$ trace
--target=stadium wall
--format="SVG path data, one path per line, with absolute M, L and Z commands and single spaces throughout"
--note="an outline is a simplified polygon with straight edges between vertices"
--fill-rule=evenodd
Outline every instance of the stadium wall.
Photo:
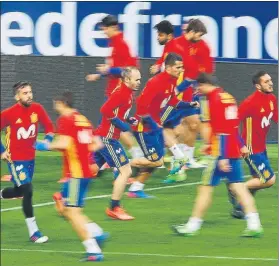
M 19 80 L 28 80 L 33 84 L 34 96 L 35 100 L 42 103 L 54 121 L 57 117 L 52 108 L 52 99 L 59 91 L 63 91 L 67 89 L 71 90 L 75 96 L 76 107 L 97 125 L 100 115 L 99 110 L 104 100 L 105 78 L 93 83 L 85 81 L 85 76 L 90 73 L 94 73 L 96 64 L 104 63 L 104 58 L 98 57 L 81 57 L 51 56 L 47 57 L 41 56 L 23 56 L 1 55 L 1 110 L 2 110 L 14 104 L 12 85 Z M 218 62 L 216 65 L 216 72 L 221 84 L 226 90 L 234 95 L 239 102 L 249 95 L 253 90 L 251 83 L 251 78 L 254 73 L 260 70 L 265 70 L 272 76 L 276 95 L 278 94 L 278 65 L 266 64 L 232 63 Z M 150 66 L 154 61 L 154 59 L 141 59 L 142 83 L 141 89 L 150 76 L 148 72 Z M 268 141 L 277 141 L 278 131 L 277 126 L 273 126 L 268 137 Z

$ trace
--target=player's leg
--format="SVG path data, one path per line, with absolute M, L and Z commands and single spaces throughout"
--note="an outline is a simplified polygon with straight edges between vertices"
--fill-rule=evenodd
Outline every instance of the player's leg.
M 102 156 L 104 160 L 108 163 L 110 167 L 114 167 L 117 168 L 117 173 L 115 182 L 114 182 L 110 205 L 106 210 L 106 214 L 110 217 L 114 219 L 127 220 L 132 220 L 135 218 L 130 215 L 124 211 L 120 204 L 120 201 L 124 193 L 125 187 L 126 189 L 127 182 L 132 173 L 131 167 L 129 163 L 129 160 L 122 145 L 116 140 L 103 138 L 104 148 L 98 151 L 98 154 Z M 95 160 L 99 166 L 98 161 L 100 160 Z
M 32 203 L 33 191 L 32 182 L 31 184 L 34 171 L 34 161 L 15 161 L 12 163 L 8 163 L 9 170 L 12 176 L 12 181 L 15 185 L 14 188 L 9 188 L 3 189 L 1 194 L 3 198 L 11 198 L 15 196 L 18 197 L 18 196 L 23 197 L 22 202 L 22 207 L 25 218 L 25 221 L 28 229 L 29 235 L 31 241 L 37 243 L 44 243 L 48 241 L 48 237 L 43 235 L 38 228 L 34 214 Z
M 257 154 L 253 154 L 244 159 L 246 160 L 253 178 L 249 180 L 245 183 L 247 187 L 253 195 L 257 190 L 268 188 L 275 184 L 276 178 L 273 169 L 272 169 L 266 152 L 265 152 Z
M 202 184 L 203 185 L 199 186 L 192 214 L 187 223 L 175 226 L 173 226 L 174 231 L 180 235 L 193 235 L 197 234 L 201 227 L 203 223 L 203 218 L 211 204 L 214 187 L 218 185 L 220 181 L 221 175 L 220 171 L 218 169 L 218 158 L 210 157 L 210 162 L 208 167 L 203 171 L 202 178 Z
M 63 185 L 63 189 L 62 193 L 64 201 L 65 207 L 63 211 L 63 215 L 70 223 L 77 234 L 81 240 L 85 248 L 87 254 L 84 260 L 87 261 L 98 261 L 103 260 L 103 255 L 101 249 L 98 244 L 96 239 L 91 230 L 89 230 L 88 225 L 90 220 L 87 216 L 83 214 L 82 208 L 84 205 L 84 199 L 89 185 L 91 180 L 88 178 L 71 178 Z
M 131 154 L 132 158 L 139 158 L 144 156 L 142 151 L 140 147 L 136 145 L 133 135 L 129 132 L 121 132 L 120 139 L 121 143 L 123 143 L 125 147 L 126 147 L 130 154 Z
M 244 211 L 247 223 L 247 228 L 242 236 L 247 236 L 256 237 L 261 235 L 263 230 L 261 224 L 256 206 L 255 201 L 253 197 L 247 188 L 244 183 L 244 179 L 242 171 L 241 159 L 230 159 L 230 164 L 232 169 L 227 175 L 228 180 L 230 184 L 230 187 L 237 198 L 241 203 L 243 207 L 243 211 Z
M 200 168 L 204 166 L 197 162 L 196 162 L 194 158 L 195 146 L 198 134 L 200 129 L 200 124 L 201 124 L 198 113 L 196 115 L 197 110 L 193 108 L 192 108 L 190 113 L 182 119 L 181 124 L 183 128 L 183 133 L 184 139 L 182 143 L 181 147 L 186 154 L 189 159 L 189 161 L 186 165 L 190 168 Z
M 163 165 L 164 147 L 164 142 L 162 130 L 151 132 L 134 132 L 134 135 L 140 146 L 144 154 L 145 158 L 134 159 L 131 161 L 131 165 L 140 168 L 139 172 L 134 181 L 129 188 L 128 196 L 132 198 L 150 198 L 152 197 L 144 193 L 144 189 L 145 183 L 151 175 L 155 168 Z
M 265 152 L 258 154 L 253 154 L 244 159 L 245 160 L 249 168 L 252 178 L 245 183 L 246 186 L 252 195 L 254 196 L 258 190 L 267 188 L 272 186 L 276 182 L 276 177 L 271 167 L 268 159 Z M 228 189 L 229 200 L 232 204 L 234 208 L 231 213 L 233 217 L 240 219 L 244 219 L 244 214 L 241 203 L 237 200 L 235 195 L 231 191 L 229 187 Z
M 175 129 L 180 123 L 180 121 L 184 114 L 184 110 L 183 109 L 179 109 L 179 110 L 175 109 L 171 106 L 167 106 L 161 116 L 161 121 L 163 125 L 164 129 L 163 134 L 164 132 L 164 136 L 165 146 L 170 150 L 173 155 L 174 161 L 173 165 L 175 165 L 175 162 L 179 163 L 183 161 L 185 161 L 186 163 L 187 158 L 186 154 L 181 149 L 179 141 L 178 143 L 177 135 L 175 131 Z

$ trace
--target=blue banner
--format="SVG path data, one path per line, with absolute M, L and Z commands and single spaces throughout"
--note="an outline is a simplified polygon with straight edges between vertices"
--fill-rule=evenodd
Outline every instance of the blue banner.
M 129 43 L 133 53 L 145 58 L 160 57 L 163 47 L 157 43 L 156 32 L 152 27 L 163 19 L 170 20 L 175 27 L 176 36 L 181 35 L 181 26 L 184 22 L 193 17 L 198 17 L 206 23 L 208 34 L 204 37 L 212 49 L 212 55 L 220 61 L 277 63 L 278 57 L 278 2 L 272 2 L 175 2 L 160 1 L 162 2 L 25 2 L 1 2 L 1 53 L 18 55 L 29 54 L 52 56 L 64 55 L 71 56 L 107 56 L 110 52 L 107 46 L 107 39 L 97 26 L 98 22 L 109 13 L 117 16 L 126 39 Z

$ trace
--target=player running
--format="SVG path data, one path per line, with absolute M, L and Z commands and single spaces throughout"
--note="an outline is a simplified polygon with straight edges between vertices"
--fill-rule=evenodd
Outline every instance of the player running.
M 247 222 L 247 227 L 242 236 L 251 237 L 257 237 L 262 235 L 263 231 L 255 204 L 254 199 L 243 182 L 244 180 L 241 163 L 241 151 L 243 147 L 239 141 L 238 130 L 239 119 L 238 118 L 238 110 L 236 102 L 233 97 L 218 86 L 215 78 L 209 74 L 201 73 L 197 80 L 199 91 L 206 96 L 201 100 L 201 119 L 207 129 L 207 134 L 202 135 L 205 141 L 204 151 L 209 151 L 210 155 L 210 162 L 208 166 L 204 171 L 202 175 L 202 184 L 199 188 L 192 215 L 186 224 L 173 226 L 174 231 L 180 235 L 194 235 L 198 233 L 202 225 L 204 216 L 211 203 L 213 190 L 220 182 L 221 178 L 226 177 L 232 190 L 242 202 Z
M 40 123 L 44 128 L 45 134 L 45 141 L 50 143 L 53 139 L 53 135 L 54 129 L 51 121 L 43 106 L 33 101 L 32 84 L 26 81 L 21 81 L 12 86 L 17 103 L 11 107 L 6 109 L 1 112 L 1 130 L 6 129 L 6 148 L 1 142 L 1 159 L 7 161 L 9 170 L 12 177 L 11 181 L 14 183 L 14 187 L 8 187 L 1 190 L 1 199 L 9 199 L 19 197 L 23 197 L 22 203 L 22 207 L 29 234 L 30 240 L 35 243 L 44 243 L 48 241 L 48 237 L 43 235 L 38 228 L 34 214 L 32 202 L 33 193 L 32 180 L 34 172 L 35 160 L 35 150 L 33 146 L 34 145 L 38 135 L 38 128 Z
M 271 76 L 266 71 L 260 71 L 254 75 L 252 81 L 256 91 L 245 99 L 239 106 L 239 117 L 242 124 L 242 136 L 246 149 L 245 153 L 243 155 L 244 158 L 249 167 L 252 178 L 245 183 L 252 195 L 255 195 L 256 191 L 270 187 L 275 184 L 276 177 L 268 159 L 266 147 L 266 138 L 271 125 L 271 120 L 278 124 L 278 108 L 276 96 L 273 93 L 273 84 Z M 244 218 L 244 213 L 241 206 L 234 197 L 232 193 L 229 193 L 230 199 L 234 206 L 232 213 L 232 216 L 239 218 Z
M 117 177 L 114 183 L 110 207 L 106 209 L 106 214 L 113 219 L 128 220 L 134 219 L 135 218 L 126 213 L 124 209 L 120 205 L 120 201 L 124 192 L 128 179 L 132 173 L 131 167 L 127 156 L 124 149 L 120 143 L 119 139 L 121 132 L 125 132 L 130 130 L 129 124 L 125 123 L 127 118 L 128 120 L 131 107 L 132 109 L 133 91 L 138 90 L 140 84 L 141 76 L 139 70 L 135 67 L 128 67 L 123 69 L 122 74 L 122 81 L 119 86 L 116 87 L 108 99 L 102 107 L 100 111 L 102 115 L 102 121 L 95 133 L 101 137 L 105 146 L 94 154 L 94 158 L 99 168 L 106 162 L 111 167 L 117 168 L 118 172 Z
M 84 200 L 89 186 L 92 180 L 92 174 L 90 168 L 90 153 L 92 148 L 93 136 L 93 128 L 88 119 L 73 108 L 73 101 L 71 92 L 64 92 L 61 96 L 57 96 L 54 100 L 54 108 L 60 116 L 57 121 L 57 135 L 55 139 L 52 143 L 44 142 L 36 142 L 36 149 L 41 151 L 48 150 L 59 150 L 63 152 L 64 172 L 69 172 L 69 178 L 62 186 L 62 195 L 64 203 L 63 216 L 68 219 L 77 234 L 82 241 L 87 253 L 83 261 L 101 261 L 104 257 L 99 246 L 100 243 L 106 236 L 101 228 L 97 224 L 92 222 L 87 216 L 83 214 L 82 209 L 84 205 Z M 100 144 L 98 148 L 96 143 L 94 149 L 101 148 Z
M 121 73 L 123 68 L 131 66 L 138 67 L 138 62 L 137 58 L 133 56 L 129 47 L 123 36 L 123 34 L 120 30 L 118 21 L 116 17 L 111 15 L 107 15 L 107 16 L 103 18 L 100 25 L 102 30 L 109 40 L 109 47 L 112 48 L 111 55 L 107 59 L 105 64 L 101 64 L 97 65 L 96 69 L 99 74 L 91 74 L 86 76 L 87 81 L 95 81 L 103 76 L 107 76 L 107 84 L 105 92 L 105 102 L 110 96 L 112 92 L 121 82 Z M 127 147 L 129 151 L 133 157 L 138 156 L 142 154 L 139 147 L 133 147 L 133 140 L 132 136 L 130 132 L 121 132 L 121 140 Z
M 192 73 L 187 73 L 187 71 L 193 69 L 197 70 L 198 73 L 207 73 L 212 74 L 214 71 L 214 61 L 210 54 L 210 49 L 207 43 L 203 40 L 203 36 L 208 33 L 205 24 L 201 20 L 197 19 L 192 19 L 187 23 L 187 27 L 185 27 L 184 32 L 180 37 L 176 38 L 178 45 L 182 46 L 186 55 L 185 56 L 191 59 L 191 69 L 186 69 L 186 76 Z M 206 161 L 195 162 L 194 157 L 195 144 L 198 133 L 202 134 L 203 126 L 199 119 L 199 110 L 189 109 L 187 115 L 185 115 L 181 122 L 182 127 L 182 139 L 184 139 L 182 148 L 186 153 L 191 161 L 187 166 L 194 168 L 201 167 Z M 178 96 L 184 101 L 193 101 L 195 98 L 193 87 L 187 90 L 183 93 Z M 196 77 L 190 76 L 195 79 Z
M 174 53 L 169 53 L 165 60 L 165 71 L 148 80 L 146 85 L 140 96 L 138 97 L 136 107 L 136 117 L 138 120 L 138 124 L 133 127 L 134 135 L 142 150 L 145 158 L 132 159 L 131 164 L 134 167 L 140 168 L 140 172 L 134 183 L 130 186 L 128 196 L 135 198 L 147 198 L 151 197 L 143 192 L 144 184 L 156 167 L 163 165 L 164 147 L 164 143 L 163 130 L 161 122 L 160 113 L 164 107 L 168 104 L 177 108 L 183 108 L 189 104 L 178 100 L 176 96 L 176 85 L 177 79 L 183 70 L 183 66 L 182 57 Z M 184 155 L 180 150 L 174 140 L 172 140 L 174 144 L 171 149 L 175 155 L 178 163 L 176 171 L 179 171 L 186 161 Z
M 198 66 L 191 56 L 185 53 L 183 46 L 178 43 L 174 36 L 174 27 L 168 20 L 163 20 L 154 27 L 157 31 L 157 38 L 160 45 L 164 45 L 164 50 L 162 55 L 150 69 L 150 73 L 154 74 L 163 68 L 164 60 L 169 52 L 173 52 L 179 54 L 183 59 L 184 70 L 181 74 L 177 82 L 178 88 L 181 86 L 185 87 L 185 82 L 188 89 L 178 94 L 177 99 L 189 102 L 193 102 L 196 100 L 192 97 L 193 93 L 193 88 L 191 85 L 191 80 L 195 79 L 198 75 Z M 190 153 L 185 142 L 185 135 L 190 138 L 190 134 L 185 128 L 185 122 L 181 125 L 181 120 L 185 117 L 190 117 L 199 113 L 198 102 L 194 105 L 190 105 L 187 107 L 178 109 L 168 105 L 167 104 L 161 113 L 161 122 L 164 128 L 165 144 L 170 150 L 172 153 L 173 142 L 168 140 L 176 139 L 175 143 L 178 142 L 177 147 L 184 153 L 185 157 L 190 159 L 187 165 L 192 168 L 203 167 L 194 160 L 193 155 L 195 153 Z M 178 173 L 172 174 L 172 170 L 164 183 L 171 183 L 185 180 L 187 176 L 185 170 L 181 169 Z M 175 169 L 178 163 L 175 156 L 171 159 L 171 169 Z M 187 95 L 191 95 L 187 98 L 183 97 Z

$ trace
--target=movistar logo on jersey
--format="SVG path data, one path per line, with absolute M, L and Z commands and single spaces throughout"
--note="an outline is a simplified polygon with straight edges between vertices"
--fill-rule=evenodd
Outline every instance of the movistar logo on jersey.
M 270 123 L 273 116 L 273 112 L 271 112 L 268 117 L 264 116 L 262 119 L 261 123 L 261 127 L 264 128 L 270 126 Z
M 35 124 L 32 124 L 27 130 L 23 127 L 20 127 L 17 132 L 17 138 L 18 140 L 23 139 L 27 139 L 31 137 L 35 137 L 36 128 Z

